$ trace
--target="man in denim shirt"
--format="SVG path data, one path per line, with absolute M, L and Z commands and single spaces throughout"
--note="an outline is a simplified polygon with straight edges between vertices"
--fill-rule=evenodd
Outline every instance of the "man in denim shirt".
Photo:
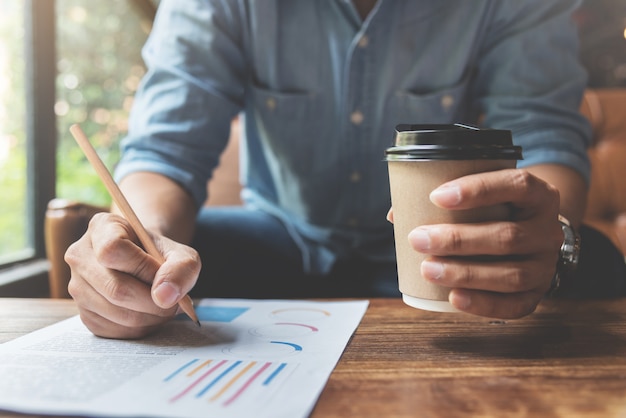
M 577 111 L 587 78 L 577 59 L 577 35 L 571 16 L 579 2 L 572 0 L 450 0 L 428 1 L 406 0 L 221 0 L 163 0 L 143 54 L 149 70 L 137 95 L 116 179 L 167 259 L 161 267 L 143 252 L 121 218 L 111 214 L 96 217 L 84 237 L 68 251 L 67 259 L 73 272 L 69 290 L 80 306 L 83 320 L 98 335 L 121 337 L 143 336 L 175 314 L 175 303 L 195 286 L 192 295 L 256 297 L 372 296 L 398 295 L 395 267 L 387 168 L 383 158 L 398 123 L 464 123 L 511 130 L 516 144 L 523 146 L 524 158 L 517 169 L 466 177 L 438 188 L 431 197 L 434 203 L 451 210 L 506 202 L 513 208 L 511 221 L 478 226 L 446 225 L 419 227 L 408 236 L 415 250 L 434 256 L 420 267 L 426 277 L 452 289 L 449 302 L 462 311 L 491 317 L 514 318 L 531 313 L 551 286 L 563 236 L 557 215 L 561 213 L 577 228 L 583 215 L 589 171 L 586 149 L 590 142 L 590 127 Z M 243 208 L 202 209 L 208 181 L 228 140 L 231 120 L 241 113 Z M 490 262 L 463 262 L 455 255 L 493 255 Z M 204 265 L 200 280 L 199 252 Z

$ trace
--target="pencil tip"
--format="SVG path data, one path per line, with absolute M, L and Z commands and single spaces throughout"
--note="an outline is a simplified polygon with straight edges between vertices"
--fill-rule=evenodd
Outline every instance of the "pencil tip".
M 199 320 L 198 320 L 195 322 L 198 327 L 201 327 L 201 324 Z

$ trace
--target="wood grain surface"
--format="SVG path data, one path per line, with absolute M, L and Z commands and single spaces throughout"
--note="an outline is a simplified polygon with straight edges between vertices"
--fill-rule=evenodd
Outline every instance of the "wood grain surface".
M 626 300 L 598 301 L 545 301 L 534 314 L 520 320 L 499 321 L 462 314 L 443 314 L 422 311 L 407 307 L 398 299 L 373 299 L 365 316 L 330 378 L 313 412 L 312 417 L 618 417 L 626 417 Z M 0 299 L 0 342 L 4 342 L 77 313 L 73 301 L 41 299 Z M 23 416 L 0 411 L 0 418 Z

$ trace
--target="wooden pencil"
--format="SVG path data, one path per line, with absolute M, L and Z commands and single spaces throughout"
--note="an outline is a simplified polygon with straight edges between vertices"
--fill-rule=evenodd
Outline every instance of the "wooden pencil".
M 75 124 L 70 127 L 70 131 L 78 144 L 106 187 L 116 205 L 118 206 L 124 217 L 128 220 L 146 252 L 157 260 L 161 265 L 165 260 L 164 258 L 145 229 L 132 208 L 93 147 L 79 125 Z M 180 308 L 200 327 L 200 323 L 194 309 L 192 299 L 186 294 L 179 302 Z

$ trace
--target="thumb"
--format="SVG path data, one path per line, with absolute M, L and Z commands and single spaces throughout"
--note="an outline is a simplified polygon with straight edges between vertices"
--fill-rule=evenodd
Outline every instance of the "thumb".
M 152 297 L 155 303 L 160 307 L 166 309 L 172 307 L 190 291 L 197 281 L 201 266 L 200 258 L 196 251 L 186 246 L 177 243 L 175 248 L 165 254 L 165 261 L 158 270 L 155 276 L 152 286 Z

